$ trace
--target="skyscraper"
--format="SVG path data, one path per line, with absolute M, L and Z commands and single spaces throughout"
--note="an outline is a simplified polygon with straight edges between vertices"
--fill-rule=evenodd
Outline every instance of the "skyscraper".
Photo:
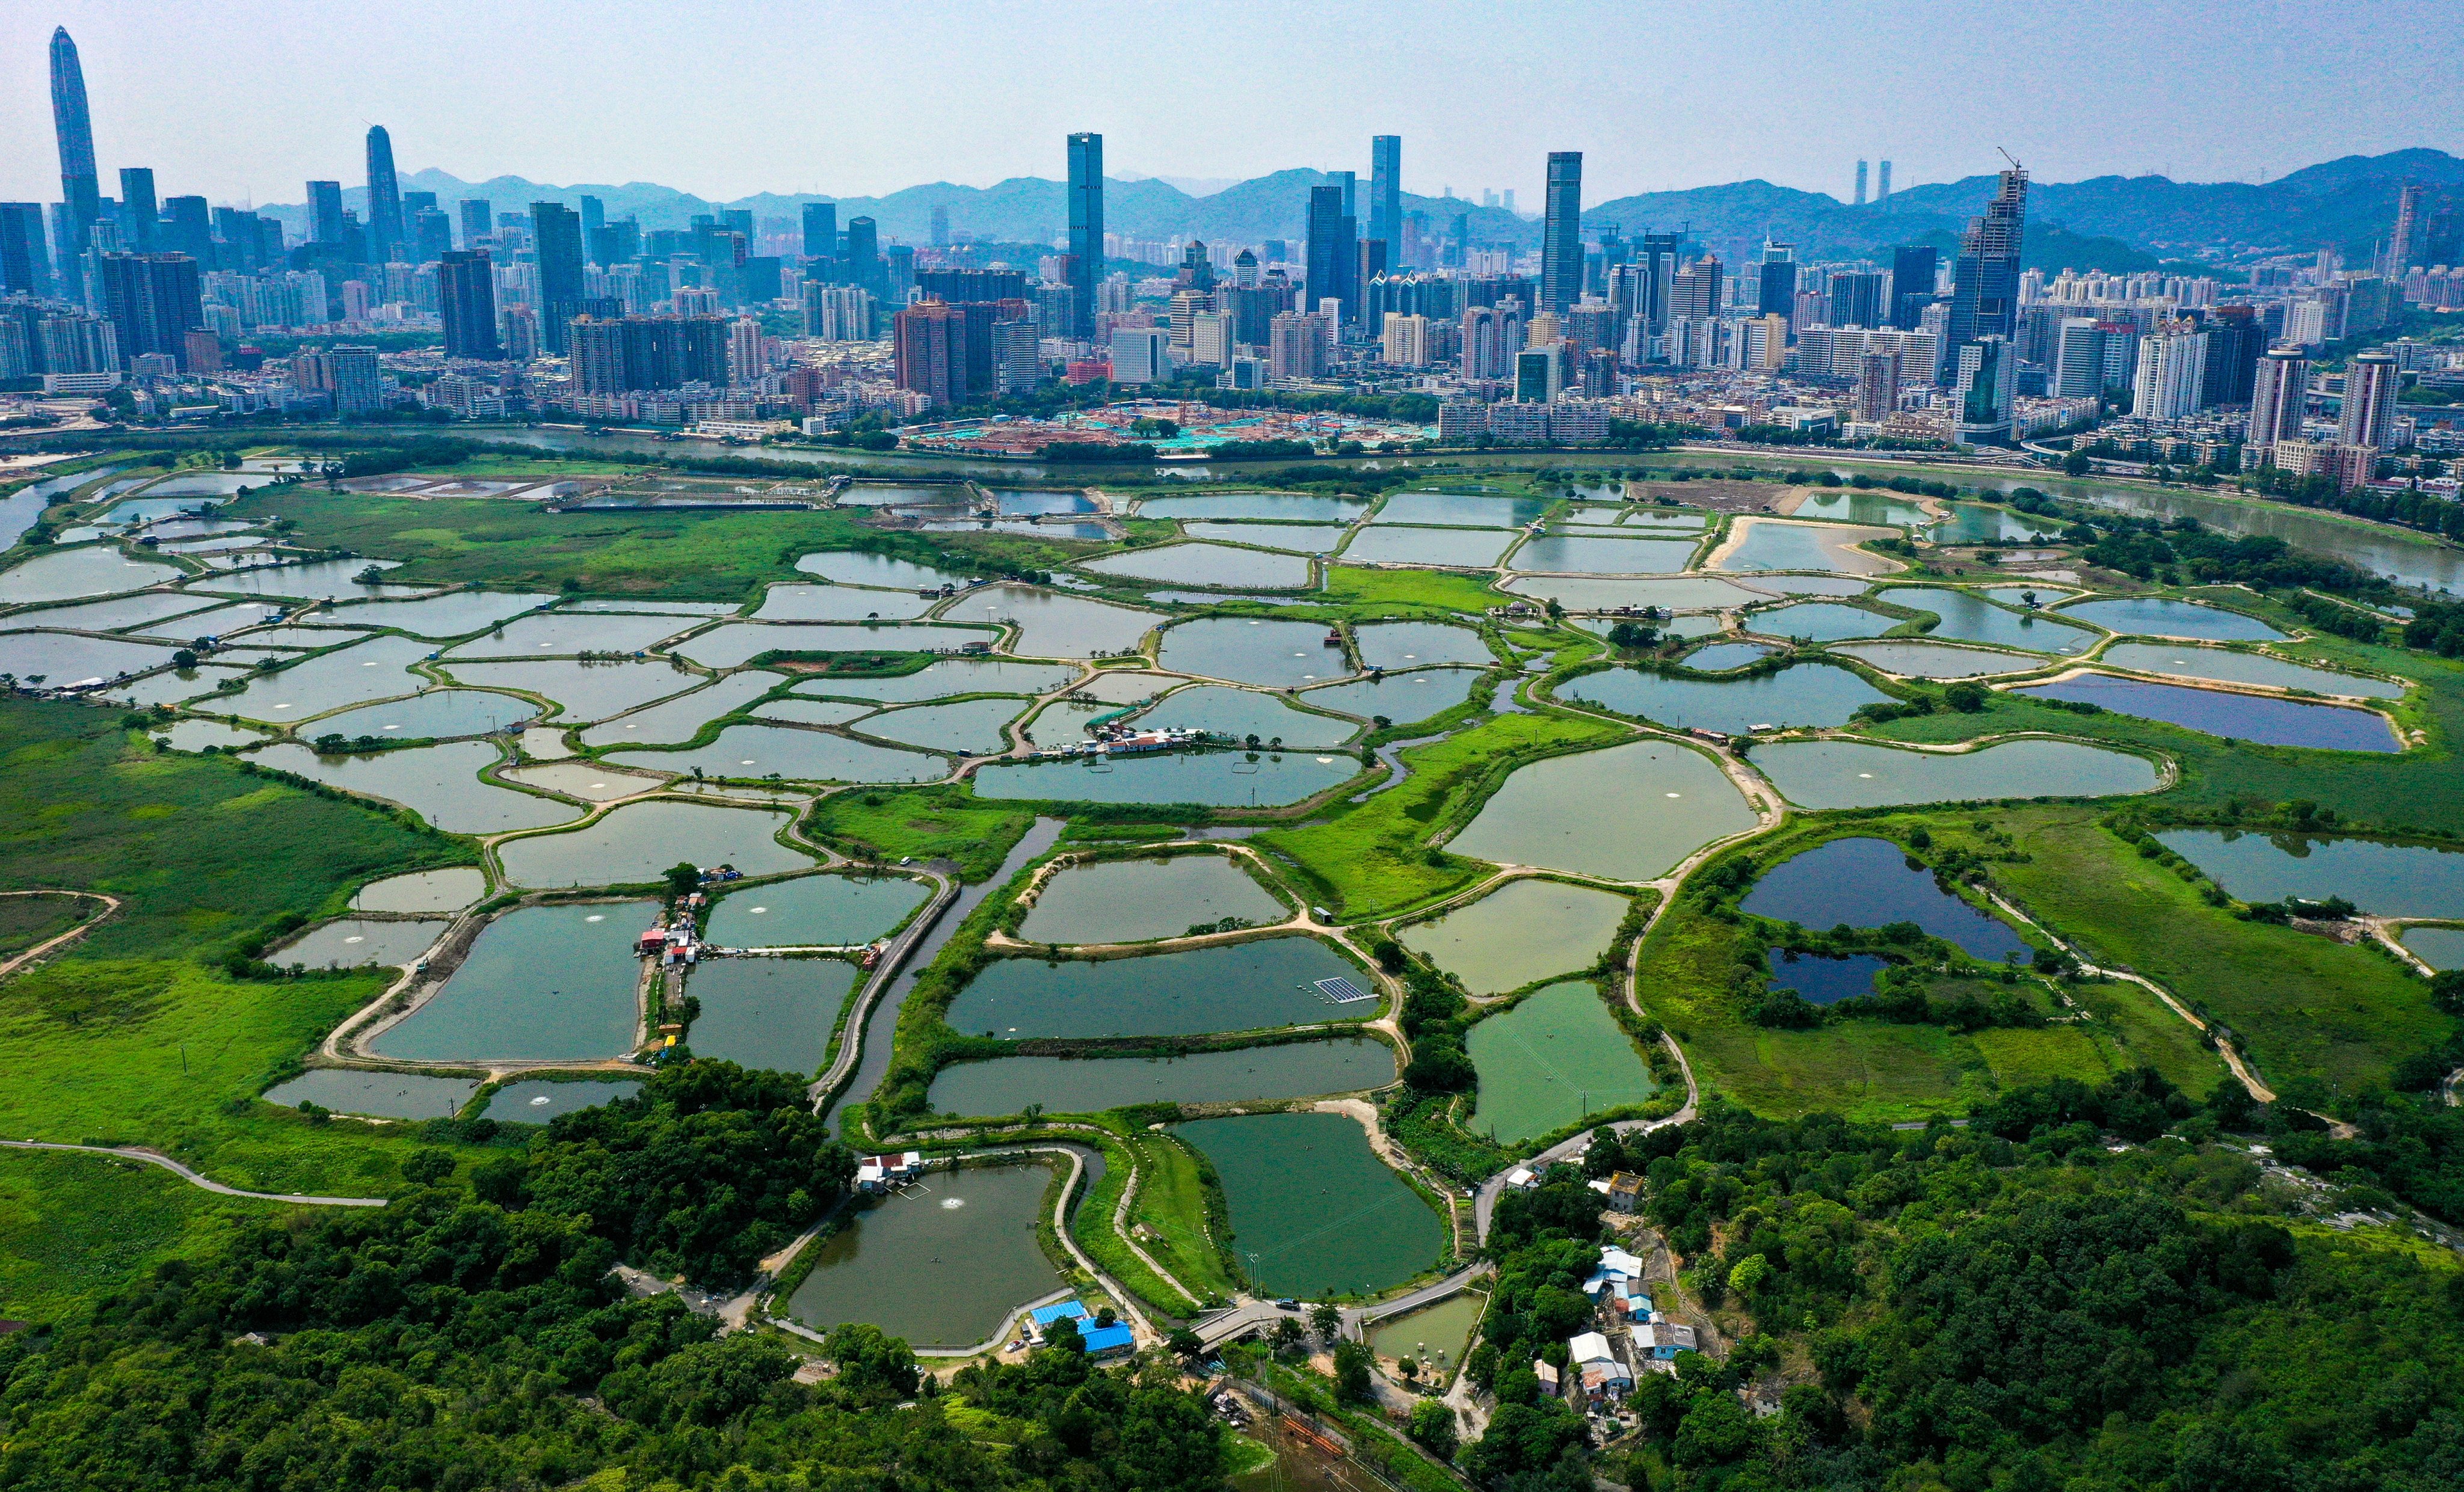
M 306 186 L 310 224 L 310 241 L 316 244 L 339 246 L 344 242 L 345 235 L 341 185 L 338 181 L 309 181 Z
M 170 198 L 162 203 L 163 220 L 158 230 L 158 245 L 165 251 L 188 254 L 202 266 L 213 262 L 210 205 L 204 196 L 189 195 Z
M 1997 192 L 1982 215 L 1972 220 L 1962 236 L 1959 254 L 1954 263 L 1953 289 L 1946 340 L 1954 348 L 1988 336 L 2010 340 L 2014 335 L 2028 178 L 2024 169 L 2014 164 L 2000 173 Z
M 1102 278 L 1105 251 L 1103 165 L 1103 136 L 1090 132 L 1077 132 L 1067 137 L 1069 253 L 1071 257 L 1071 325 L 1067 335 L 1075 338 L 1091 338 L 1095 323 L 1095 288 Z
M 87 97 L 77 52 L 64 26 L 55 30 L 50 48 L 52 96 L 61 172 L 64 237 L 59 242 L 62 280 L 72 296 L 82 285 L 82 255 L 92 243 L 92 227 L 99 211 L 99 175 L 95 155 Z
M 487 199 L 460 199 L 457 205 L 460 223 L 462 248 L 466 251 L 475 248 L 480 240 L 490 236 L 493 231 L 493 206 Z
M 0 294 L 50 295 L 52 282 L 40 203 L 0 203 Z
M 1856 164 L 1854 194 L 1851 205 L 1862 206 L 1866 201 L 1868 171 L 1868 162 L 1860 157 Z
M 1346 320 L 1356 310 L 1356 293 L 1349 283 L 1356 268 L 1355 221 L 1343 212 L 1343 188 L 1339 184 L 1330 183 L 1310 187 L 1308 210 L 1305 270 L 1307 305 L 1314 308 L 1323 300 L 1333 299 L 1343 304 Z
M 879 256 L 875 220 L 868 215 L 850 219 L 847 227 L 847 252 L 842 275 L 844 282 L 862 287 L 879 297 L 884 296 L 885 289 L 883 274 Z
M 1888 197 L 1892 189 L 1892 161 L 1883 158 L 1879 164 L 1875 200 L 1879 202 Z
M 1889 325 L 1902 330 L 1916 330 L 1925 306 L 1934 298 L 1937 253 L 1930 246 L 1903 245 L 1893 250 Z
M 549 354 L 562 354 L 566 345 L 566 323 L 580 311 L 583 289 L 583 255 L 578 213 L 557 202 L 535 202 L 530 206 L 536 246 L 541 349 Z
M 187 364 L 187 332 L 203 324 L 199 274 L 196 262 L 186 255 L 109 253 L 98 257 L 105 313 L 113 323 L 122 357 L 131 359 L 149 354 L 168 356 L 185 368 Z
M 1400 137 L 1392 135 L 1373 136 L 1369 239 L 1383 241 L 1387 246 L 1387 263 L 1398 266 L 1402 261 L 1402 213 L 1400 198 Z
M 1584 267 L 1580 222 L 1582 153 L 1563 150 L 1548 155 L 1543 236 L 1543 262 L 1540 290 L 1541 309 L 1563 314 L 1580 296 Z
M 2407 269 L 2416 258 L 2417 227 L 2424 188 L 2419 185 L 2408 184 L 2401 188 L 2398 206 L 2386 254 L 2384 273 L 2388 280 L 2401 280 Z
M 804 205 L 802 213 L 802 244 L 803 255 L 816 262 L 816 272 L 826 276 L 827 266 L 834 264 L 838 255 L 838 228 L 835 203 L 812 203 Z
M 2395 357 L 2386 352 L 2366 352 L 2351 358 L 2347 362 L 2341 409 L 2339 442 L 2345 445 L 2368 447 L 2383 450 L 2390 446 L 2393 435 L 2394 405 L 2400 375 Z
M 384 125 L 371 125 L 365 136 L 365 161 L 367 181 L 369 256 L 372 262 L 383 263 L 395 261 L 406 244 L 404 213 L 389 136 Z
M 1759 291 L 1758 306 L 1762 314 L 1793 318 L 1798 274 L 1792 246 L 1766 240 L 1757 269 Z
M 151 252 L 157 248 L 157 230 L 160 212 L 152 168 L 125 167 L 120 171 L 121 190 L 121 218 L 124 228 L 124 241 L 139 252 Z
M 590 253 L 601 230 L 606 225 L 603 199 L 583 193 L 577 198 L 583 243 L 586 254 Z M 604 266 L 606 261 L 593 259 Z
M 446 252 L 439 258 L 438 288 L 446 357 L 499 362 L 503 356 L 498 338 L 492 258 L 485 251 Z
M 2284 441 L 2302 440 L 2309 370 L 2308 361 L 2299 348 L 2285 347 L 2266 350 L 2255 362 L 2251 414 L 2246 432 L 2246 444 L 2250 450 L 2250 464 L 2256 465 L 2272 446 Z

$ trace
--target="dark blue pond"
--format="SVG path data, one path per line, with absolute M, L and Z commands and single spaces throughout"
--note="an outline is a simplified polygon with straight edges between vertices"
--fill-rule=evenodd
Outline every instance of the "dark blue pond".
M 1767 872 L 1740 905 L 1747 912 L 1824 932 L 1838 925 L 1870 929 L 1905 921 L 1958 946 L 1973 957 L 1991 961 L 2028 953 L 2028 946 L 2011 928 L 1936 887 L 1930 871 L 1910 869 L 1901 846 L 1878 838 L 1834 840 L 1784 862 Z
M 2168 723 L 2216 735 L 2262 744 L 2363 752 L 2395 752 L 2402 748 L 2386 717 L 2365 710 L 2089 674 L 2070 680 L 2016 690 L 2012 692 L 2075 702 L 2090 702 L 2119 713 Z
M 1767 955 L 1773 985 L 1793 990 L 1812 1004 L 1827 1006 L 1847 998 L 1873 994 L 1875 977 L 1890 964 L 1878 956 L 1862 954 L 1846 955 L 1798 954 L 1772 948 Z

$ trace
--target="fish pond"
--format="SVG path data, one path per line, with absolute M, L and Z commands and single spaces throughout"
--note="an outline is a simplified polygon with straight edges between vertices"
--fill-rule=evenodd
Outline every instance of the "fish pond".
M 1556 689 L 1560 696 L 1679 729 L 1702 729 L 1732 735 L 1766 728 L 1839 726 L 1863 705 L 1886 702 L 1889 697 L 1845 668 L 1807 662 L 1753 678 L 1714 680 L 1675 677 L 1637 669 L 1615 669 L 1581 676 Z
M 1374 526 L 1357 534 L 1339 558 L 1348 562 L 1422 565 L 1462 568 L 1494 568 L 1517 536 L 1509 531 Z
M 253 754 L 252 761 L 340 789 L 402 804 L 445 833 L 493 834 L 552 826 L 581 818 L 585 810 L 562 801 L 498 786 L 480 779 L 477 773 L 500 760 L 496 746 L 476 740 L 390 751 L 327 756 L 297 743 L 279 743 Z
M 583 732 L 582 740 L 589 746 L 650 745 L 682 743 L 693 738 L 705 724 L 747 706 L 785 680 L 783 675 L 760 670 L 744 670 L 723 676 L 714 684 L 601 723 Z M 698 679 L 696 675 L 684 675 L 686 681 Z
M 1537 520 L 1553 503 L 1551 498 L 1487 496 L 1461 494 L 1417 492 L 1390 495 L 1373 520 L 1373 525 L 1424 525 L 1517 529 Z
M 428 645 L 407 638 L 381 637 L 320 654 L 276 672 L 253 677 L 241 691 L 215 697 L 210 711 L 272 722 L 298 721 L 344 707 L 413 692 L 429 687 L 430 681 L 409 670 L 409 665 L 431 651 Z
M 1311 581 L 1311 561 L 1304 556 L 1268 552 L 1218 543 L 1191 541 L 1107 556 L 1084 562 L 1078 567 L 1091 573 L 1195 586 L 1225 588 L 1301 589 Z
M 979 621 L 988 617 L 1016 625 L 1019 635 L 1006 650 L 1020 657 L 1084 658 L 1133 651 L 1149 629 L 1169 619 L 1162 614 L 1014 585 L 1005 585 L 967 594 L 945 614 L 952 620 Z
M 832 675 L 807 679 L 797 686 L 797 693 L 872 700 L 883 704 L 913 703 L 980 692 L 1029 695 L 1047 693 L 1070 682 L 1080 670 L 1070 665 L 972 659 L 935 661 L 917 671 L 901 675 L 873 677 Z
M 678 693 L 706 682 L 706 677 L 665 661 L 574 660 L 549 659 L 509 663 L 454 662 L 449 667 L 453 679 L 471 686 L 524 691 L 541 695 L 559 705 L 558 719 L 566 723 L 600 720 Z
M 1753 760 L 1789 801 L 1811 809 L 1867 807 L 1927 802 L 2046 797 L 2103 797 L 2153 792 L 2160 781 L 2155 764 L 2136 755 L 2068 741 L 2023 738 L 1959 753 L 1923 752 L 1848 741 L 1779 741 L 1756 751 Z
M 335 1068 L 314 1068 L 261 1094 L 266 1102 L 292 1108 L 304 1102 L 337 1112 L 397 1119 L 451 1118 L 476 1093 L 482 1083 L 474 1078 Z
M 1326 628 L 1307 623 L 1221 617 L 1196 619 L 1164 631 L 1158 659 L 1164 668 L 1197 675 L 1277 688 L 1299 688 L 1310 683 L 1346 677 L 1354 672 L 1341 647 L 1326 645 Z
M 1513 880 L 1484 896 L 1439 918 L 1403 929 L 1397 940 L 1456 977 L 1472 996 L 1500 996 L 1548 976 L 1565 975 L 1586 967 L 1607 947 L 1631 904 L 1625 896 L 1534 877 Z
M 140 672 L 172 663 L 175 651 L 170 647 L 111 638 L 93 638 L 71 633 L 31 631 L 0 633 L 0 669 L 24 679 L 44 678 L 55 685 Z
M 1076 866 L 1054 872 L 1042 887 L 1017 935 L 1028 942 L 1062 945 L 1134 942 L 1185 935 L 1191 928 L 1234 919 L 1252 925 L 1279 924 L 1290 913 L 1229 856 L 1199 853 Z
M 1530 539 L 1514 553 L 1510 568 L 1519 572 L 1639 576 L 1672 574 L 1684 570 L 1696 544 L 1691 540 L 1661 540 L 1587 536 L 1549 536 Z
M 2013 692 L 2063 701 L 2092 703 L 2118 713 L 2172 724 L 2214 735 L 2262 744 L 2344 751 L 2389 753 L 2403 749 L 2389 720 L 2372 711 L 2352 707 L 2312 703 L 2218 690 L 2088 673 L 2060 681 L 2025 687 Z
M 968 755 L 989 755 L 1008 749 L 1004 727 L 1029 708 L 1026 701 L 1014 697 L 992 697 L 949 703 L 913 706 L 866 716 L 853 728 L 862 734 L 919 748 Z
M 1080 1059 L 1026 1056 L 957 1064 L 939 1071 L 927 1100 L 934 1112 L 972 1116 L 1018 1114 L 1032 1103 L 1052 1113 L 1093 1113 L 1113 1108 L 1159 1102 L 1193 1104 L 1285 1100 L 1374 1089 L 1392 1084 L 1397 1076 L 1396 1053 L 1381 1042 L 1360 1039 L 1290 1042 L 1167 1058 L 1123 1057 Z
M 904 652 L 956 651 L 969 644 L 992 644 L 998 637 L 992 630 L 922 624 L 738 623 L 728 623 L 671 646 L 674 655 L 715 669 L 735 668 L 765 653 Z
M 463 591 L 414 600 L 360 603 L 302 617 L 302 625 L 398 629 L 426 638 L 451 638 L 504 622 L 556 600 L 553 595 Z M 686 625 L 679 619 L 672 630 Z
M 921 616 L 938 602 L 911 593 L 820 584 L 781 583 L 769 588 L 759 608 L 751 615 L 754 621 L 821 621 L 825 622 L 902 621 Z
M 842 1228 L 820 1244 L 817 1264 L 786 1303 L 787 1314 L 817 1331 L 848 1323 L 868 1324 L 920 1348 L 964 1348 L 993 1338 L 1015 1308 L 1052 1293 L 1067 1283 L 1042 1251 L 1037 1234 L 1053 1171 L 1044 1164 L 933 1172 L 917 1186 L 860 1206 Z
M 1477 1104 L 1466 1127 L 1502 1144 L 1515 1144 L 1569 1126 L 1595 1112 L 1643 1102 L 1657 1087 L 1646 1064 L 1587 979 L 1547 985 L 1503 1012 L 1473 1024 L 1465 1045 L 1479 1078 Z
M 312 969 L 359 967 L 368 965 L 407 967 L 432 948 L 451 923 L 445 919 L 370 920 L 346 918 L 326 923 L 296 939 L 266 953 L 265 961 L 282 968 L 297 964 Z
M 1972 594 L 1942 587 L 1898 587 L 1876 592 L 1873 600 L 1940 617 L 1926 636 L 2057 654 L 2082 652 L 2100 639 L 2093 633 L 2039 614 L 2007 610 Z
M 1945 643 L 1893 640 L 1866 643 L 1843 643 L 1832 650 L 1852 657 L 1888 674 L 1933 679 L 1959 679 L 2022 672 L 2045 668 L 2044 659 Z
M 2339 896 L 2374 915 L 2404 918 L 2464 918 L 2464 852 L 2356 839 L 2258 834 L 2225 830 L 2187 829 L 2161 831 L 2156 838 L 2211 875 L 2235 898 L 2255 904 L 2292 897 L 2314 902 Z
M 1766 518 L 1740 519 L 1709 568 L 1726 571 L 1771 571 L 1792 570 L 1833 571 L 1852 575 L 1875 575 L 1898 569 L 1898 563 L 1854 547 L 1861 541 L 1897 538 L 1893 530 L 1795 522 Z
M 831 1034 L 840 1010 L 860 974 L 853 964 L 831 958 L 779 957 L 708 958 L 693 967 L 686 990 L 700 1005 L 685 1040 L 696 1056 L 734 1062 L 746 1068 L 784 1071 L 808 1079 L 827 1062 Z
M 1480 671 L 1458 668 L 1432 668 L 1394 673 L 1311 690 L 1296 697 L 1310 705 L 1372 719 L 1381 716 L 1392 722 L 1408 723 L 1428 718 L 1463 703 L 1483 677 Z
M 797 560 L 795 569 L 841 584 L 909 590 L 951 584 L 964 585 L 965 576 L 879 555 L 850 551 L 831 551 L 805 555 Z
M 414 1061 L 577 1061 L 621 1057 L 632 1049 L 638 1036 L 638 988 L 641 967 L 632 943 L 657 911 L 657 902 L 638 901 L 518 908 L 482 929 L 463 961 L 432 998 L 369 1042 L 368 1048 L 379 1057 Z
M 630 1097 L 638 1093 L 643 1084 L 634 1080 L 566 1080 L 528 1079 L 501 1086 L 492 1096 L 483 1115 L 501 1123 L 543 1124 L 558 1116 Z
M 808 867 L 808 856 L 777 843 L 776 834 L 792 817 L 779 811 L 656 800 L 620 805 L 582 830 L 506 841 L 496 851 L 506 878 L 516 885 L 543 888 L 630 884 L 656 881 L 680 861 L 706 867 L 729 864 L 749 876 Z
M 1720 672 L 1744 668 L 1771 655 L 1774 650 L 1771 647 L 1756 642 L 1718 642 L 1704 646 L 1684 655 L 1681 661 L 1686 668 L 1702 672 Z
M 456 867 L 390 877 L 363 885 L 351 900 L 351 909 L 358 911 L 409 913 L 458 911 L 476 902 L 486 889 L 485 874 L 476 867 Z
M 891 932 L 930 895 L 923 883 L 900 877 L 815 874 L 730 890 L 713 903 L 705 920 L 704 938 L 715 947 L 727 948 L 856 946 L 869 943 Z
M 446 738 L 492 734 L 514 729 L 538 716 L 540 707 L 519 697 L 479 691 L 445 689 L 324 716 L 304 727 L 300 733 L 313 739 L 336 733 L 354 739 L 364 735 L 397 739 Z
M 1363 624 L 1354 629 L 1353 639 L 1363 667 L 1396 670 L 1441 665 L 1493 666 L 1497 661 L 1481 634 L 1467 627 L 1437 623 L 1395 622 Z
M 2185 601 L 2142 597 L 2090 601 L 2063 607 L 2056 616 L 2086 622 L 2117 633 L 2178 637 L 2212 641 L 2278 641 L 2285 635 L 2268 624 L 2233 611 Z
M 946 757 L 862 741 L 847 736 L 785 725 L 741 724 L 727 727 L 708 745 L 677 750 L 611 753 L 605 759 L 618 764 L 669 773 L 701 772 L 713 778 L 756 779 L 777 776 L 785 779 L 893 783 L 934 780 L 949 775 L 950 763 Z
M 2402 930 L 2400 939 L 2404 946 L 2434 970 L 2443 971 L 2464 968 L 2464 928 L 2449 927 L 2409 927 Z
M 1516 769 L 1468 826 L 1444 847 L 1451 853 L 1502 864 L 1524 865 L 1623 881 L 1643 881 L 1662 874 L 1705 843 L 1753 827 L 1757 820 L 1739 791 L 1711 759 L 1680 744 L 1654 739 L 1552 757 Z
M 1877 637 L 1900 625 L 1902 620 L 1859 607 L 1833 603 L 1815 602 L 1790 605 L 1748 614 L 1743 624 L 1747 630 L 1770 636 L 1823 642 Z
M 2008 926 L 1940 888 L 1929 870 L 1912 867 L 1903 847 L 1886 840 L 1860 837 L 1832 840 L 1769 868 L 1740 905 L 1746 912 L 1823 932 L 1838 926 L 1868 929 L 1910 922 L 1926 933 L 1948 940 L 1978 960 L 1995 961 L 2026 956 L 2030 946 Z
M 1342 526 L 1319 525 L 1196 522 L 1184 524 L 1181 532 L 1190 538 L 1256 546 L 1301 554 L 1326 555 L 1339 547 L 1350 529 Z
M 1374 1352 L 1382 1358 L 1414 1361 L 1427 1376 L 1442 1384 L 1462 1364 L 1473 1330 L 1488 1299 L 1485 1295 L 1464 1290 L 1430 1306 L 1382 1320 L 1369 1329 L 1369 1343 Z
M 1284 752 L 1184 751 L 1112 758 L 1089 757 L 1042 762 L 1000 762 L 979 767 L 973 778 L 975 795 L 986 799 L 1098 802 L 1185 803 L 1222 807 L 1276 806 L 1299 801 L 1348 780 L 1362 771 L 1359 759 L 1347 754 L 1317 754 L 1297 747 Z
M 1517 576 L 1505 582 L 1503 589 L 1536 602 L 1554 601 L 1573 611 L 1611 611 L 1625 606 L 1690 610 L 1735 607 L 1765 598 L 1762 593 L 1713 576 L 1693 576 L 1635 580 Z
M 1766 953 L 1766 969 L 1773 986 L 1793 990 L 1811 1004 L 1821 1006 L 1874 993 L 1876 977 L 1890 965 L 1887 960 L 1871 954 L 1824 954 L 1771 948 Z
M 1318 749 L 1338 746 L 1360 731 L 1356 722 L 1293 709 L 1275 694 L 1221 685 L 1194 685 L 1174 691 L 1135 717 L 1136 725 L 1149 729 L 1177 728 L 1199 730 L 1235 741 L 1277 742 L 1290 749 Z
M 1803 497 L 1791 511 L 1793 516 L 1859 523 L 1922 527 L 1934 521 L 1930 512 L 1913 499 L 1877 492 L 1843 489 L 1805 489 Z
M 1138 504 L 1137 516 L 1161 519 L 1256 520 L 1350 525 L 1370 505 L 1365 501 L 1348 498 L 1259 492 L 1225 492 L 1192 495 L 1147 498 Z
M 1173 1132 L 1206 1155 L 1221 1180 L 1236 1245 L 1254 1289 L 1263 1295 L 1319 1300 L 1337 1295 L 1366 1296 L 1390 1288 L 1435 1265 L 1447 1244 L 1445 1225 L 1423 1198 L 1376 1157 L 1360 1124 L 1346 1114 L 1294 1112 L 1195 1121 L 1174 1127 Z
M 1166 1036 L 1227 1032 L 1374 1018 L 1383 1003 L 1375 998 L 1335 1005 L 1314 986 L 1316 980 L 1341 978 L 1374 993 L 1375 982 L 1325 945 L 1304 936 L 1280 936 L 1128 958 L 1050 961 L 1030 956 L 1003 958 L 989 965 L 957 995 L 945 1018 L 955 1031 L 1011 1039 Z
M 696 619 L 652 614 L 552 613 L 534 613 L 507 622 L 448 650 L 449 658 L 492 657 L 495 658 L 584 653 L 629 653 L 649 648 L 652 645 L 698 624 Z
M 2117 669 L 2355 697 L 2392 699 L 2402 696 L 2405 687 L 2399 682 L 2309 667 L 2264 655 L 2223 648 L 2118 642 L 2099 655 L 2098 662 Z
M 40 553 L 0 573 L 0 605 L 81 599 L 137 590 L 179 577 L 181 571 L 162 562 L 128 559 L 110 546 L 89 546 Z

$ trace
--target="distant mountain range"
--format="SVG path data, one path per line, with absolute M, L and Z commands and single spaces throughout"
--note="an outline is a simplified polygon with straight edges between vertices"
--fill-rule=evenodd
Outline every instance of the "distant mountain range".
M 2464 159 L 2430 148 L 2324 162 L 2262 185 L 2183 183 L 2153 175 L 2031 185 L 2029 264 L 2132 271 L 2171 259 L 2229 260 L 2260 250 L 2299 252 L 2332 245 L 2358 258 L 2387 231 L 2401 185 L 2412 181 L 2464 196 Z M 1946 247 L 1994 190 L 1991 175 L 1910 187 L 1862 206 L 1759 180 L 1619 198 L 1587 209 L 1586 227 L 1615 224 L 1627 234 L 1688 228 L 1692 241 L 1741 264 L 1768 235 L 1794 245 L 1801 260 L 1872 256 L 1895 244 L 1930 241 Z M 758 218 L 796 218 L 806 202 L 837 201 L 840 222 L 869 214 L 887 241 L 924 242 L 934 208 L 947 208 L 953 229 L 1001 242 L 1046 244 L 1067 228 L 1065 186 L 1058 181 L 1022 176 L 981 188 L 934 182 L 873 198 L 768 193 L 720 203 L 654 184 L 549 186 L 508 175 L 473 183 L 429 168 L 403 178 L 404 188 L 434 191 L 447 208 L 463 197 L 488 198 L 498 211 L 522 210 L 530 202 L 599 197 L 609 218 L 637 217 L 646 229 L 683 228 L 693 215 L 750 208 Z M 1117 234 L 1160 239 L 1183 234 L 1245 243 L 1302 236 L 1309 189 L 1326 179 L 1315 169 L 1287 169 L 1196 194 L 1160 178 L 1108 182 L 1107 226 Z M 1426 211 L 1441 233 L 1461 214 L 1474 242 L 1537 246 L 1539 222 L 1500 208 L 1406 194 L 1405 210 Z M 297 228 L 306 209 L 277 205 L 258 209 Z M 344 201 L 364 210 L 364 191 L 352 187 Z M 1216 182 L 1183 179 L 1190 186 L 1216 187 Z

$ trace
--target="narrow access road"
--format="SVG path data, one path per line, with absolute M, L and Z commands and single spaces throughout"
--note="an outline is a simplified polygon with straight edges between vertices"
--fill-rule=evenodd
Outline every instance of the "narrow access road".
M 61 889 L 40 889 L 4 893 L 14 896 L 61 895 L 104 903 L 102 910 L 75 927 L 0 963 L 0 978 L 57 949 L 78 939 L 121 909 L 121 903 L 118 898 L 100 893 Z
M 237 1189 L 210 1180 L 171 1158 L 155 1152 L 136 1147 L 104 1147 L 51 1142 L 0 1140 L 0 1148 L 93 1153 L 142 1162 L 167 1170 L 191 1184 L 213 1194 L 253 1200 L 263 1200 L 315 1206 L 381 1207 L 389 1204 L 386 1198 L 345 1197 L 272 1194 Z

